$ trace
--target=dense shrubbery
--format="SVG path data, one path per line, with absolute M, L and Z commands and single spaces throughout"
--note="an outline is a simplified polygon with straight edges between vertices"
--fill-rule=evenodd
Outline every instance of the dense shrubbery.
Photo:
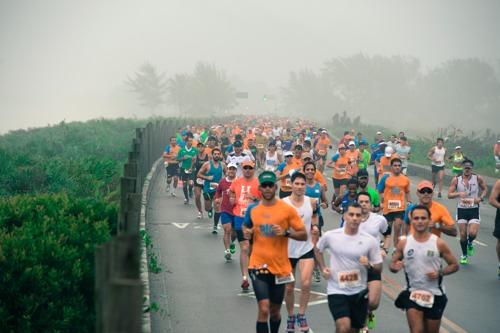
M 93 283 L 94 279 L 93 260 L 95 245 L 105 242 L 110 237 L 109 222 L 117 219 L 116 206 L 110 206 L 97 199 L 82 199 L 70 198 L 64 194 L 33 196 L 15 196 L 0 200 L 0 326 L 3 332 L 92 332 L 94 325 Z

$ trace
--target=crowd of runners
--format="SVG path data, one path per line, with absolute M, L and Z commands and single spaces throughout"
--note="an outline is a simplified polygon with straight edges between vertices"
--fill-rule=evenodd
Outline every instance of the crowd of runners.
M 180 127 L 176 136 L 171 137 L 163 155 L 167 174 L 167 192 L 173 197 L 182 195 L 186 206 L 194 201 L 197 219 L 211 218 L 212 234 L 223 233 L 223 260 L 231 263 L 238 247 L 242 290 L 247 293 L 251 284 L 258 303 L 256 332 L 278 332 L 281 322 L 280 308 L 284 299 L 288 315 L 285 332 L 308 332 L 307 308 L 312 283 L 323 278 L 327 281 L 328 304 L 337 332 L 367 332 L 375 327 L 375 312 L 381 299 L 383 260 L 391 255 L 389 270 L 394 273 L 403 270 L 408 284 L 395 300 L 395 306 L 406 311 L 410 332 L 438 332 L 447 301 L 442 278 L 459 270 L 459 263 L 441 235 L 459 236 L 461 250 L 459 262 L 463 265 L 469 264 L 475 252 L 474 242 L 480 227 L 480 205 L 485 201 L 488 191 L 484 178 L 474 172 L 474 162 L 466 157 L 458 145 L 450 155 L 446 152 L 443 139 L 439 138 L 428 154 L 432 171 L 432 179 L 418 182 L 416 194 L 410 190 L 410 179 L 406 175 L 411 154 L 411 147 L 404 133 L 387 137 L 379 131 L 370 144 L 364 135 L 353 130 L 333 134 L 309 121 L 291 121 L 287 119 L 250 117 L 226 124 L 218 124 L 208 127 Z M 443 195 L 443 179 L 446 162 L 450 163 L 454 175 L 446 197 L 457 201 L 456 218 L 438 201 Z M 497 209 L 494 234 L 497 239 L 498 275 L 500 280 L 500 182 L 496 181 L 488 202 Z M 301 287 L 298 312 L 294 312 L 294 287 L 297 278 Z M 323 212 L 330 208 L 339 213 L 339 221 L 325 221 Z

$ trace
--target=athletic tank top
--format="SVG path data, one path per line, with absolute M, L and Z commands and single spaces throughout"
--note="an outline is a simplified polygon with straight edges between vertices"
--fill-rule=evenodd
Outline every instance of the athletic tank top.
M 223 170 L 220 162 L 217 168 L 216 168 L 213 162 L 214 161 L 210 161 L 210 166 L 209 171 L 204 175 L 209 176 L 213 176 L 213 179 L 210 181 L 205 181 L 203 191 L 208 193 L 212 193 L 216 191 L 217 187 L 217 186 L 222 178 L 223 174 Z
M 465 159 L 465 156 L 462 154 L 458 155 L 454 154 L 452 155 L 452 159 L 453 167 L 451 167 L 455 170 L 462 170 L 463 168 L 462 164 Z
M 268 171 L 273 171 L 273 173 L 276 169 L 277 164 L 278 166 L 278 155 L 276 151 L 275 150 L 274 155 L 269 155 L 269 152 L 266 153 L 265 170 Z
M 317 200 L 317 216 L 321 216 L 320 204 L 321 196 L 321 184 L 317 182 L 312 186 L 310 186 L 306 184 L 306 188 L 305 195 L 311 198 L 313 198 Z
M 464 198 L 459 198 L 458 202 L 457 207 L 463 209 L 470 209 L 479 207 L 479 205 L 474 203 L 474 199 L 479 198 L 479 188 L 478 179 L 476 174 L 472 174 L 467 185 L 467 187 L 462 176 L 457 177 L 457 192 L 464 192 L 468 195 Z
M 437 235 L 431 234 L 430 238 L 425 242 L 417 242 L 412 235 L 408 236 L 404 250 L 404 268 L 407 284 L 408 291 L 423 290 L 431 293 L 434 295 L 440 295 L 444 294 L 444 287 L 442 284 L 442 277 L 434 280 L 428 279 L 426 275 L 428 272 L 437 271 L 442 267 L 442 261 L 437 246 Z
M 296 209 L 304 224 L 308 236 L 306 241 L 299 241 L 291 239 L 288 239 L 288 257 L 291 258 L 300 258 L 300 257 L 313 249 L 313 244 L 311 240 L 311 223 L 313 212 L 310 198 L 308 196 L 304 196 L 304 201 L 301 207 L 297 207 L 292 204 L 290 196 L 282 199 L 285 203 Z
M 440 148 L 439 149 L 436 145 L 434 148 L 434 152 L 432 156 L 433 160 L 432 164 L 440 167 L 445 165 L 444 159 L 446 150 L 444 147 Z M 437 162 L 434 162 L 434 160 L 437 160 Z

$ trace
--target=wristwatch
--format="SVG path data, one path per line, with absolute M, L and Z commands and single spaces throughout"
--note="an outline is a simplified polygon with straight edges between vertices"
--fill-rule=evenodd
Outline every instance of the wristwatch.
M 285 231 L 283 234 L 284 237 L 289 237 L 290 236 L 290 232 L 288 229 L 286 230 Z

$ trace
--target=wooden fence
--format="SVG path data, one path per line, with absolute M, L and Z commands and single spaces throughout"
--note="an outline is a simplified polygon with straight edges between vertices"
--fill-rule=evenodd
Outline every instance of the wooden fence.
M 143 306 L 150 306 L 143 303 L 150 300 L 144 296 L 144 287 L 140 277 L 141 273 L 141 243 L 139 222 L 143 200 L 143 187 L 145 180 L 153 165 L 161 156 L 170 136 L 175 135 L 177 127 L 182 125 L 182 120 L 166 120 L 149 123 L 143 128 L 137 128 L 135 137 L 132 141 L 132 146 L 120 180 L 120 205 L 117 235 L 110 241 L 98 247 L 95 254 L 95 293 L 96 315 L 96 332 L 101 333 L 112 333 L 123 332 L 138 333 L 142 331 Z

